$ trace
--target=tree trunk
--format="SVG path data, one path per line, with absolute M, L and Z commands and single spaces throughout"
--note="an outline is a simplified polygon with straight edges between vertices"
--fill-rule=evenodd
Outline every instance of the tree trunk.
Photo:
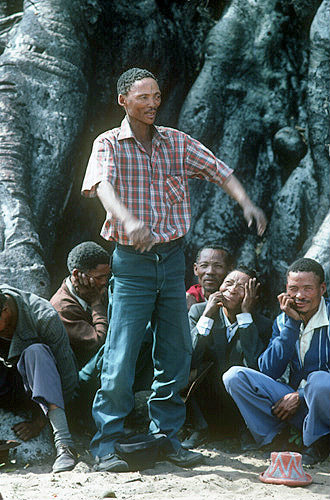
M 85 73 L 89 52 L 78 1 L 50 0 L 25 1 L 22 19 L 10 29 L 4 51 L 0 58 L 0 96 L 1 100 L 0 123 L 1 264 L 0 280 L 45 295 L 49 294 L 49 279 L 44 260 L 52 250 L 56 240 L 56 226 L 62 215 L 73 177 L 73 162 L 70 156 L 75 142 L 84 121 L 88 89 Z

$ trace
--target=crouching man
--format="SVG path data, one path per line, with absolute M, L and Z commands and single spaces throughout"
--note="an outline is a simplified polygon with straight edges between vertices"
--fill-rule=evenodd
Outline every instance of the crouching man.
M 286 291 L 277 296 L 282 312 L 274 321 L 272 338 L 267 349 L 259 358 L 259 368 L 261 373 L 251 369 L 236 366 L 229 369 L 223 376 L 224 385 L 236 403 L 258 446 L 269 444 L 287 423 L 302 429 L 305 448 L 303 452 L 303 464 L 312 465 L 327 458 L 330 452 L 330 347 L 329 330 L 330 300 L 322 298 L 326 290 L 323 267 L 313 259 L 303 258 L 293 263 L 288 269 Z M 277 380 L 287 372 L 289 366 L 289 384 Z
M 78 383 L 78 376 L 75 358 L 69 344 L 68 336 L 58 315 L 48 301 L 35 295 L 7 285 L 0 285 L 0 361 L 0 402 L 10 394 L 12 400 L 19 399 L 20 393 L 25 392 L 31 400 L 38 404 L 48 418 L 53 430 L 56 453 L 56 459 L 53 466 L 53 472 L 60 472 L 74 469 L 76 461 L 76 454 L 73 448 L 73 442 L 68 426 L 65 411 L 65 405 L 73 396 Z M 15 432 L 23 435 L 29 432 L 29 422 L 23 422 L 14 428 Z

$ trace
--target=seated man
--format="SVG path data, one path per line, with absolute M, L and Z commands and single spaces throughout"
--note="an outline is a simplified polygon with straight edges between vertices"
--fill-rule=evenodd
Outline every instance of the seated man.
M 198 278 L 198 283 L 190 287 L 186 292 L 186 296 L 188 311 L 193 304 L 204 302 L 208 299 L 211 294 L 219 290 L 219 288 L 224 278 L 232 268 L 232 261 L 229 252 L 218 244 L 211 244 L 203 247 L 198 251 L 194 265 L 194 273 Z
M 68 334 L 71 346 L 76 356 L 80 369 L 93 357 L 104 343 L 108 328 L 107 311 L 107 287 L 110 273 L 109 254 L 99 245 L 92 241 L 88 241 L 75 246 L 70 252 L 67 259 L 67 265 L 70 275 L 65 279 L 60 287 L 50 300 L 51 303 L 58 313 Z
M 49 301 L 57 311 L 65 327 L 73 350 L 78 361 L 80 386 L 77 396 L 71 408 L 70 416 L 75 422 L 83 420 L 84 425 L 92 426 L 91 413 L 92 403 L 96 392 L 99 387 L 100 374 L 103 358 L 103 347 L 108 329 L 107 310 L 108 305 L 107 288 L 110 273 L 109 254 L 99 245 L 92 241 L 88 241 L 77 245 L 69 253 L 67 259 L 67 266 L 71 276 L 65 278 L 61 286 Z M 145 340 L 142 344 L 137 363 L 136 376 L 134 384 L 134 391 L 149 388 L 152 381 L 153 371 L 151 353 L 151 331 L 147 330 Z M 108 314 L 112 314 L 110 306 Z M 85 411 L 81 411 L 83 407 Z
M 76 462 L 76 454 L 72 447 L 73 443 L 66 419 L 65 408 L 65 403 L 71 400 L 78 384 L 78 376 L 74 354 L 71 350 L 66 332 L 58 315 L 48 301 L 35 295 L 7 285 L 0 285 L 0 354 L 2 363 L 0 369 L 0 405 L 4 397 L 5 402 L 23 399 L 21 393 L 25 390 L 29 398 L 39 405 L 49 420 L 53 430 L 57 456 L 53 466 L 53 472 L 60 472 L 73 469 Z M 24 422 L 14 427 L 15 432 L 20 436 L 28 436 L 30 431 L 28 422 Z
M 313 259 L 301 258 L 292 264 L 287 271 L 287 279 L 286 292 L 279 295 L 278 299 L 282 313 L 274 320 L 273 333 L 268 347 L 259 359 L 260 373 L 250 368 L 232 367 L 223 377 L 225 387 L 236 403 L 252 435 L 259 447 L 271 442 L 287 423 L 302 430 L 305 447 L 303 454 L 303 463 L 308 466 L 323 460 L 330 454 L 330 349 L 329 330 L 330 300 L 322 298 L 326 290 L 323 267 Z M 289 364 L 289 384 L 278 380 L 287 370 Z
M 201 304 L 193 305 L 189 312 L 189 316 L 193 345 L 192 367 L 201 372 L 206 362 L 213 361 L 213 366 L 200 386 L 199 391 L 191 397 L 191 408 L 195 422 L 194 430 L 191 436 L 186 439 L 182 445 L 186 447 L 194 447 L 207 441 L 208 423 L 206 419 L 213 421 L 217 429 L 227 427 L 237 421 L 237 412 L 222 385 L 221 376 L 230 366 L 236 364 L 257 368 L 258 357 L 267 345 L 271 334 L 271 321 L 254 310 L 256 305 L 260 285 L 257 281 L 255 272 L 242 265 L 236 268 L 227 275 L 217 292 L 210 295 L 208 301 Z M 205 418 L 199 406 L 204 404 L 207 408 L 205 412 Z

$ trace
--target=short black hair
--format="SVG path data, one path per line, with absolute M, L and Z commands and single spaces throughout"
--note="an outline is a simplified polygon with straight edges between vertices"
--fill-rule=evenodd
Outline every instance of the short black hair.
M 129 91 L 134 83 L 138 80 L 141 80 L 145 78 L 153 78 L 157 82 L 156 77 L 149 71 L 145 69 L 137 68 L 131 68 L 120 75 L 120 76 L 117 82 L 117 94 L 126 95 Z
M 233 265 L 233 259 L 231 254 L 228 249 L 224 246 L 223 246 L 218 243 L 214 243 L 205 244 L 205 245 L 199 249 L 196 255 L 196 257 L 195 262 L 198 263 L 201 255 L 202 251 L 206 249 L 217 250 L 223 251 L 225 254 L 226 263 L 229 267 Z
M 69 253 L 67 259 L 67 265 L 70 275 L 74 269 L 78 269 L 85 272 L 89 270 L 94 269 L 100 264 L 109 264 L 109 260 L 110 260 L 108 252 L 98 244 L 92 241 L 86 241 L 75 246 Z
M 6 303 L 8 299 L 6 295 L 1 291 L 0 292 L 0 314 L 1 316 L 4 306 Z
M 256 270 L 242 264 L 243 265 L 239 264 L 237 266 L 233 268 L 231 272 L 238 271 L 243 273 L 247 275 L 251 278 L 256 278 L 258 282 L 259 281 Z
M 287 279 L 290 272 L 311 272 L 318 276 L 321 284 L 325 281 L 325 275 L 323 267 L 319 263 L 313 259 L 309 258 L 300 258 L 291 264 L 288 269 L 286 275 Z

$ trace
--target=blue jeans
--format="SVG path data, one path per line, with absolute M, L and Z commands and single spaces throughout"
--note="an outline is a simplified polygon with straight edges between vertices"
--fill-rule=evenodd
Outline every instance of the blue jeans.
M 106 338 L 101 377 L 101 386 L 96 395 L 93 406 L 93 415 L 97 428 L 97 432 L 91 442 L 91 450 L 94 456 L 102 457 L 114 451 L 114 444 L 123 434 L 124 419 L 134 407 L 133 387 L 137 357 L 150 320 L 153 333 L 152 355 L 154 367 L 154 378 L 151 388 L 153 392 L 148 402 L 151 433 L 164 432 L 168 437 L 175 451 L 181 446 L 176 434 L 185 421 L 185 406 L 179 393 L 188 383 L 192 348 L 186 306 L 184 279 L 184 255 L 180 244 L 158 245 L 148 252 L 141 253 L 130 247 L 118 245 L 114 251 L 112 268 L 114 276 L 114 285 L 110 333 Z

